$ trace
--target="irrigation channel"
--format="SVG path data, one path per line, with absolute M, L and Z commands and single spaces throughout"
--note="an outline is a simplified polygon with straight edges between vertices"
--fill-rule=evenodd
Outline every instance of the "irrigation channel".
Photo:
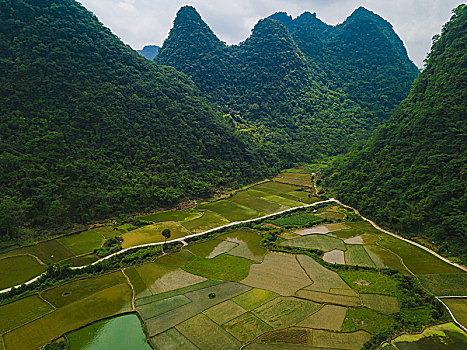
M 285 213 L 294 211 L 298 209 L 306 208 L 332 202 L 354 211 L 358 215 L 364 220 L 368 222 L 376 229 L 380 231 L 424 250 L 435 256 L 445 262 L 462 270 L 467 272 L 467 267 L 450 261 L 428 248 L 420 244 L 395 234 L 380 227 L 376 223 L 360 214 L 358 210 L 345 204 L 334 198 L 302 206 L 290 208 L 285 210 L 260 217 L 243 221 L 232 222 L 200 233 L 192 234 L 165 242 L 149 243 L 132 247 L 126 248 L 98 260 L 91 264 L 90 265 L 94 265 L 119 254 L 123 254 L 131 250 L 152 246 L 162 245 L 166 243 L 182 242 L 184 246 L 188 244 L 184 241 L 189 238 L 200 236 L 226 228 L 246 223 L 254 222 Z M 451 311 L 447 306 L 440 298 L 436 297 L 444 305 L 451 315 L 453 319 L 461 328 L 467 332 L 467 329 L 457 321 Z M 39 279 L 42 275 L 42 274 L 22 284 L 28 285 Z M 13 288 L 19 287 L 20 285 L 1 290 L 0 289 L 0 294 L 8 292 Z M 86 266 L 72 267 L 72 269 L 82 269 L 89 265 L 84 265 Z M 457 298 L 466 298 L 467 296 L 460 296 Z

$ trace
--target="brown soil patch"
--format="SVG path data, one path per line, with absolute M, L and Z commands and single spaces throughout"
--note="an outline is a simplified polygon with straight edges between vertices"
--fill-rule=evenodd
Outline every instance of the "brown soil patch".
M 363 280 L 360 280 L 354 281 L 354 283 L 360 286 L 369 286 L 370 284 L 371 283 L 367 281 L 362 279 Z
M 275 225 L 271 223 L 267 223 L 267 224 L 262 225 L 262 227 L 267 227 L 280 228 L 280 226 Z

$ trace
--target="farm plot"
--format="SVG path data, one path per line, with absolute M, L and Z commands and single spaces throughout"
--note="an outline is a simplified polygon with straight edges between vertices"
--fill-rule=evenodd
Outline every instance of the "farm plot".
M 202 213 L 196 211 L 176 210 L 169 211 L 162 211 L 140 217 L 140 219 L 156 223 L 163 222 L 177 222 L 181 223 L 190 220 L 192 220 L 202 215 Z
M 364 331 L 359 331 L 351 333 L 338 333 L 330 331 L 322 330 L 313 330 L 313 346 L 321 348 L 342 349 L 356 350 L 361 349 L 366 342 L 371 338 L 370 334 Z
M 251 191 L 244 191 L 238 193 L 228 200 L 238 204 L 255 210 L 262 213 L 269 214 L 281 211 L 288 208 L 277 203 L 266 200 L 267 199 L 259 198 L 262 196 L 255 196 L 251 194 Z M 263 193 L 263 197 L 267 195 L 266 193 Z
M 461 273 L 463 271 L 441 260 L 420 248 L 396 238 L 385 234 L 380 234 L 380 241 L 378 244 L 390 250 L 402 258 L 406 266 L 415 274 L 436 274 L 457 273 Z
M 323 260 L 327 262 L 332 264 L 334 263 L 341 264 L 345 264 L 345 255 L 343 251 L 335 249 L 335 250 L 330 251 L 325 253 L 323 256 Z
M 397 298 L 392 296 L 383 295 L 377 294 L 363 294 L 359 294 L 362 299 L 364 305 L 369 308 L 377 311 L 384 314 L 392 314 L 400 310 L 399 302 Z
M 294 173 L 284 172 L 279 174 L 271 180 L 278 182 L 294 185 L 311 187 L 313 185 L 311 179 L 311 174 Z
M 280 217 L 276 219 L 269 221 L 271 223 L 278 226 L 293 225 L 306 225 L 316 223 L 321 221 L 321 219 L 313 214 L 308 214 L 304 213 L 302 214 L 298 214 L 292 215 L 294 214 L 284 217 Z
M 345 307 L 334 305 L 324 305 L 320 310 L 298 323 L 298 326 L 310 328 L 323 329 L 337 331 L 339 331 L 341 328 L 347 313 L 347 308 Z
M 165 350 L 198 350 L 198 348 L 185 337 L 177 330 L 174 327 L 164 332 L 151 338 L 152 343 L 156 349 Z
M 222 325 L 225 330 L 232 335 L 239 341 L 243 343 L 250 341 L 261 334 L 266 332 L 272 330 L 272 328 L 253 314 L 248 312 Z
M 226 332 L 219 326 L 203 314 L 200 314 L 178 325 L 176 329 L 200 349 L 238 349 L 241 344 L 232 336 Z
M 74 256 L 75 254 L 68 249 L 64 246 L 57 240 L 52 240 L 50 241 L 42 242 L 32 246 L 16 249 L 4 254 L 0 256 L 0 258 L 9 257 L 20 255 L 31 255 L 35 256 L 40 259 L 44 263 L 55 263 Z
M 463 326 L 467 328 L 467 298 L 445 298 L 441 300 L 449 307 L 449 308 L 458 322 L 460 322 Z
M 237 244 L 238 245 L 228 252 L 232 255 L 249 259 L 258 263 L 262 262 L 265 254 L 268 251 L 260 246 L 263 237 L 253 231 L 245 230 L 234 230 L 217 238 L 223 240 Z
M 369 309 L 365 308 L 350 308 L 348 311 L 342 327 L 342 332 L 351 332 L 359 330 L 363 330 L 368 332 L 374 335 L 384 331 L 391 327 L 394 323 L 394 320 L 392 316 L 385 315 Z
M 148 331 L 151 336 L 164 332 L 212 307 L 249 290 L 250 288 L 242 284 L 231 282 L 227 282 L 221 284 L 189 292 L 184 294 L 192 302 L 175 309 L 164 313 L 157 317 L 151 318 L 146 320 Z M 209 294 L 214 293 L 215 297 L 210 299 Z M 187 338 L 191 340 L 188 336 Z
M 76 255 L 80 255 L 93 252 L 97 248 L 101 247 L 104 242 L 104 236 L 97 230 L 93 229 L 81 233 L 59 238 L 58 241 L 64 246 Z
M 165 239 L 162 235 L 162 231 L 165 229 L 169 229 L 171 232 L 171 239 L 174 239 L 184 237 L 190 234 L 184 227 L 177 223 L 173 222 L 167 222 L 163 223 L 154 224 L 142 227 L 124 234 L 123 239 L 122 247 L 127 248 L 149 243 L 164 242 Z
M 148 288 L 136 269 L 137 268 L 129 268 L 131 269 L 126 269 L 125 272 L 126 276 L 130 279 L 131 283 L 133 286 L 136 299 L 149 296 L 153 295 L 152 294 L 149 288 Z
M 323 209 L 319 211 L 317 215 L 325 219 L 333 221 L 344 220 L 346 216 L 346 215 L 343 209 L 340 210 L 338 209 L 342 207 L 336 206 L 328 206 Z
M 266 290 L 254 288 L 249 291 L 238 296 L 232 299 L 235 303 L 239 305 L 246 310 L 250 311 L 278 297 L 276 293 Z
M 182 295 L 178 295 L 171 297 L 158 301 L 151 303 L 145 304 L 138 307 L 138 310 L 141 314 L 144 319 L 147 319 L 155 317 L 168 311 L 173 310 L 179 307 L 187 304 L 191 302 L 186 296 Z
M 252 311 L 255 315 L 273 328 L 283 328 L 298 323 L 321 308 L 321 304 L 292 297 L 279 297 L 257 308 Z
M 399 296 L 400 292 L 397 281 L 393 279 L 378 272 L 357 270 L 359 271 L 346 270 L 342 270 L 338 272 L 340 276 L 359 293 L 376 294 L 388 295 L 393 296 Z
M 307 204 L 311 204 L 316 202 L 321 201 L 321 199 L 316 197 L 313 197 L 313 195 L 311 192 L 296 190 L 294 191 L 293 191 L 281 194 L 283 197 L 299 201 Z M 313 191 L 314 194 L 314 188 L 312 191 Z
M 296 296 L 300 298 L 306 299 L 314 302 L 321 303 L 339 305 L 352 307 L 361 306 L 362 302 L 358 296 L 353 296 L 345 294 L 335 294 L 310 290 L 305 288 L 296 292 Z
M 98 256 L 94 254 L 89 254 L 85 255 L 69 258 L 60 262 L 64 265 L 69 265 L 73 267 L 84 266 L 92 263 L 100 259 L 99 258 Z
M 156 263 L 149 263 L 138 267 L 136 269 L 139 275 L 148 289 L 150 290 L 152 294 L 158 294 L 196 284 L 205 281 L 206 279 L 202 277 L 188 273 L 180 268 L 168 266 Z
M 190 273 L 212 279 L 231 281 L 239 281 L 245 278 L 248 274 L 252 261 L 247 259 L 226 254 L 223 254 L 211 259 L 196 257 L 184 266 L 183 269 Z
M 455 273 L 451 274 L 433 274 L 419 275 L 418 277 L 423 286 L 431 292 L 439 296 L 463 296 L 467 295 L 467 273 Z
M 295 190 L 301 188 L 298 186 L 290 185 L 286 184 L 282 184 L 277 182 L 266 182 L 268 183 L 261 184 L 253 187 L 254 190 L 264 192 L 269 194 L 270 195 L 279 195 L 283 193 L 287 193 Z
M 402 260 L 399 256 L 395 254 L 391 251 L 378 245 L 366 245 L 365 249 L 375 264 L 379 268 L 389 268 L 393 269 L 398 270 L 405 274 L 410 275 L 410 273 L 404 265 L 403 266 Z
M 202 205 L 198 206 L 198 209 L 204 210 L 208 210 L 216 213 L 224 217 L 228 220 L 233 222 L 246 220 L 262 216 L 264 214 L 255 210 L 228 200 L 221 200 L 216 202 Z
M 201 217 L 190 220 L 183 223 L 183 226 L 191 232 L 194 233 L 198 233 L 206 231 L 229 223 L 227 219 L 221 215 L 210 211 L 204 211 Z
M 54 310 L 54 308 L 44 301 L 39 296 L 36 295 L 15 301 L 15 302 L 0 306 L 0 335 L 6 332 L 42 316 Z
M 311 283 L 311 281 L 300 266 L 297 261 L 294 255 L 289 255 L 277 253 L 268 253 L 261 264 L 253 264 L 247 277 L 240 282 L 250 286 L 275 292 L 281 295 L 288 296 L 294 295 L 297 290 Z
M 354 265 L 370 267 L 376 267 L 375 264 L 370 257 L 362 245 L 356 245 L 348 244 L 345 253 L 345 260 L 346 264 L 350 265 Z
M 34 257 L 27 255 L 23 255 L 19 256 L 16 256 L 4 258 L 0 260 L 0 289 L 8 288 L 22 283 L 27 281 L 39 275 L 45 271 L 45 266 L 39 263 Z
M 317 249 L 326 252 L 331 251 L 336 249 L 344 251 L 347 249 L 346 246 L 342 240 L 332 237 L 324 235 L 306 235 L 308 236 L 303 236 L 280 243 L 280 245 L 286 246 L 303 248 L 308 249 Z
M 66 305 L 34 321 L 24 325 L 4 335 L 5 345 L 7 349 L 35 349 L 64 333 L 88 324 L 96 320 L 115 315 L 122 312 L 129 311 L 131 307 L 132 291 L 126 282 L 125 284 L 119 284 L 93 294 L 83 299 Z
M 325 225 L 321 225 L 306 229 L 301 229 L 294 232 L 300 235 L 321 234 L 326 234 L 330 232 L 346 229 L 350 228 L 350 227 L 343 224 L 329 224 Z
M 237 243 L 217 239 L 213 239 L 208 241 L 192 245 L 188 248 L 190 252 L 200 257 L 210 259 L 215 257 L 221 254 L 228 252 L 237 246 Z
M 219 325 L 221 325 L 234 319 L 238 317 L 247 312 L 247 311 L 237 304 L 230 300 L 228 300 L 211 308 L 203 312 L 207 316 L 213 321 Z
M 182 249 L 181 251 L 164 255 L 157 259 L 157 262 L 161 264 L 172 266 L 178 266 L 180 267 L 186 265 L 189 261 L 193 259 L 194 255 L 188 250 L 186 249 Z
M 265 197 L 264 198 L 264 199 L 274 202 L 287 207 L 296 207 L 303 206 L 305 203 L 290 199 L 277 195 L 269 195 Z

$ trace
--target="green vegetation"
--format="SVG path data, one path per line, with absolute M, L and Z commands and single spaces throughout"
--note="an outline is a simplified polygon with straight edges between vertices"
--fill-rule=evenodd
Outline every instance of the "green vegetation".
M 222 254 L 210 259 L 196 257 L 184 266 L 184 270 L 191 273 L 212 279 L 217 279 L 229 281 L 239 281 L 247 277 L 252 261 L 247 259 L 226 254 Z
M 268 194 L 264 193 L 264 196 L 259 197 L 252 195 L 253 190 L 249 190 L 247 191 L 239 192 L 228 200 L 236 203 L 253 209 L 257 211 L 262 213 L 269 214 L 280 211 L 287 208 L 279 203 L 272 202 L 260 197 L 265 197 Z
M 329 330 L 340 331 L 348 310 L 346 307 L 339 306 L 335 305 L 324 305 L 322 308 L 299 323 L 297 324 L 300 326 L 310 328 L 327 329 Z
M 369 142 L 337 160 L 327 173 L 326 185 L 331 188 L 337 197 L 360 210 L 362 214 L 407 235 L 413 234 L 434 242 L 441 254 L 449 257 L 456 256 L 467 264 L 467 235 L 466 231 L 467 215 L 465 208 L 465 177 L 467 153 L 465 134 L 466 126 L 467 92 L 465 81 L 465 60 L 463 55 L 467 38 L 465 23 L 467 19 L 467 6 L 463 4 L 456 8 L 451 19 L 443 28 L 441 35 L 435 37 L 423 71 L 413 85 L 410 95 L 397 109 L 390 120 L 373 135 Z M 430 262 L 424 261 L 425 266 L 430 266 Z
M 2 271 L 0 275 L 0 289 L 2 289 L 17 285 L 27 281 L 39 275 L 45 271 L 45 266 L 40 264 L 34 257 L 27 255 L 21 255 L 0 259 L 0 271 Z
M 238 245 L 233 242 L 220 240 L 218 239 L 214 239 L 210 240 L 204 242 L 195 244 L 190 246 L 189 249 L 192 253 L 200 257 L 209 259 L 230 251 Z
M 362 245 L 355 245 L 350 244 L 346 245 L 347 250 L 345 252 L 345 260 L 346 264 L 350 265 L 354 265 L 370 267 L 375 267 L 375 264 L 368 254 L 365 249 Z
M 222 239 L 236 244 L 238 245 L 228 252 L 231 255 L 237 256 L 249 259 L 259 263 L 263 261 L 264 256 L 267 251 L 261 246 L 261 242 L 263 237 L 254 231 L 237 229 L 217 237 L 218 239 Z
M 336 249 L 345 251 L 347 249 L 346 246 L 342 240 L 330 236 L 324 235 L 308 235 L 293 239 L 280 243 L 280 245 L 292 247 L 296 247 L 300 248 L 320 250 L 326 252 Z
M 227 219 L 220 215 L 216 213 L 209 211 L 204 211 L 202 216 L 183 223 L 183 226 L 188 230 L 193 233 L 198 233 L 217 227 L 230 223 Z
M 190 234 L 184 227 L 177 223 L 173 222 L 164 222 L 145 226 L 135 230 L 129 232 L 123 235 L 123 242 L 122 247 L 125 248 L 136 246 L 148 243 L 164 242 L 167 239 L 163 236 L 163 232 L 168 229 L 173 239 L 184 237 Z
M 157 348 L 162 348 L 166 347 L 168 348 L 192 350 L 197 350 L 198 348 L 179 332 L 174 327 L 168 330 L 151 338 L 151 342 Z
M 81 233 L 68 236 L 58 239 L 58 242 L 64 245 L 68 249 L 76 255 L 79 255 L 92 252 L 96 249 L 102 246 L 104 242 L 104 237 L 96 230 L 89 230 Z
M 138 310 L 144 319 L 152 318 L 171 310 L 175 309 L 183 305 L 187 304 L 191 302 L 186 296 L 182 295 L 177 295 L 172 297 L 171 297 L 158 301 L 153 302 L 138 306 Z
M 442 300 L 449 308 L 458 322 L 459 322 L 465 327 L 467 327 L 467 298 L 446 298 Z
M 428 290 L 434 294 L 438 296 L 465 296 L 467 288 L 467 273 L 455 273 L 453 274 L 429 274 L 419 275 L 418 278 L 423 286 Z
M 235 303 L 239 305 L 246 310 L 250 311 L 277 297 L 279 295 L 275 293 L 267 290 L 255 288 L 251 290 L 232 299 Z
M 202 214 L 196 211 L 175 210 L 170 211 L 162 211 L 151 214 L 145 216 L 141 216 L 140 219 L 143 220 L 156 223 L 161 222 L 165 222 L 169 221 L 174 222 L 179 222 L 179 223 L 197 218 Z
M 359 269 L 351 270 L 340 270 L 336 271 L 347 283 L 349 285 L 359 293 L 370 293 L 394 296 L 400 297 L 401 293 L 398 281 L 391 277 L 380 272 L 370 271 L 363 271 Z
M 207 316 L 217 324 L 221 325 L 245 313 L 247 311 L 236 303 L 230 300 L 228 300 L 209 309 L 203 312 Z
M 264 215 L 263 213 L 260 213 L 255 210 L 233 202 L 226 200 L 221 200 L 216 202 L 199 206 L 198 208 L 201 210 L 209 210 L 213 212 L 217 213 L 224 217 L 230 221 L 241 221 L 250 219 Z
M 342 332 L 351 332 L 359 330 L 363 330 L 368 332 L 374 335 L 387 330 L 394 324 L 394 319 L 390 316 L 382 314 L 366 308 L 349 308 L 342 327 Z
M 255 341 L 261 343 L 270 344 L 269 347 L 273 349 L 283 349 L 282 347 L 278 347 L 274 344 L 284 344 L 287 348 L 291 346 L 291 344 L 295 344 L 299 346 L 313 346 L 312 338 L 313 330 L 310 329 L 306 329 L 291 327 L 286 329 L 272 331 L 264 334 L 258 337 Z
M 231 334 L 238 340 L 243 343 L 245 343 L 253 339 L 263 333 L 272 330 L 272 328 L 253 314 L 248 312 L 226 323 L 222 326 L 225 330 Z

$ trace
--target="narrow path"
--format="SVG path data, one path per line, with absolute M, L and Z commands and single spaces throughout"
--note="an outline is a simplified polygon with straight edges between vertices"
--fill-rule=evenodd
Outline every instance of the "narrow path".
M 33 258 L 41 265 L 46 265 L 40 258 L 32 254 L 28 253 L 20 253 L 22 254 L 18 254 L 4 257 L 0 259 L 0 260 L 4 260 L 21 256 L 28 256 Z
M 134 287 L 129 278 L 126 274 L 124 269 L 121 270 L 122 273 L 125 277 L 126 278 L 128 283 L 132 290 L 132 310 L 136 310 L 135 304 L 136 294 Z

